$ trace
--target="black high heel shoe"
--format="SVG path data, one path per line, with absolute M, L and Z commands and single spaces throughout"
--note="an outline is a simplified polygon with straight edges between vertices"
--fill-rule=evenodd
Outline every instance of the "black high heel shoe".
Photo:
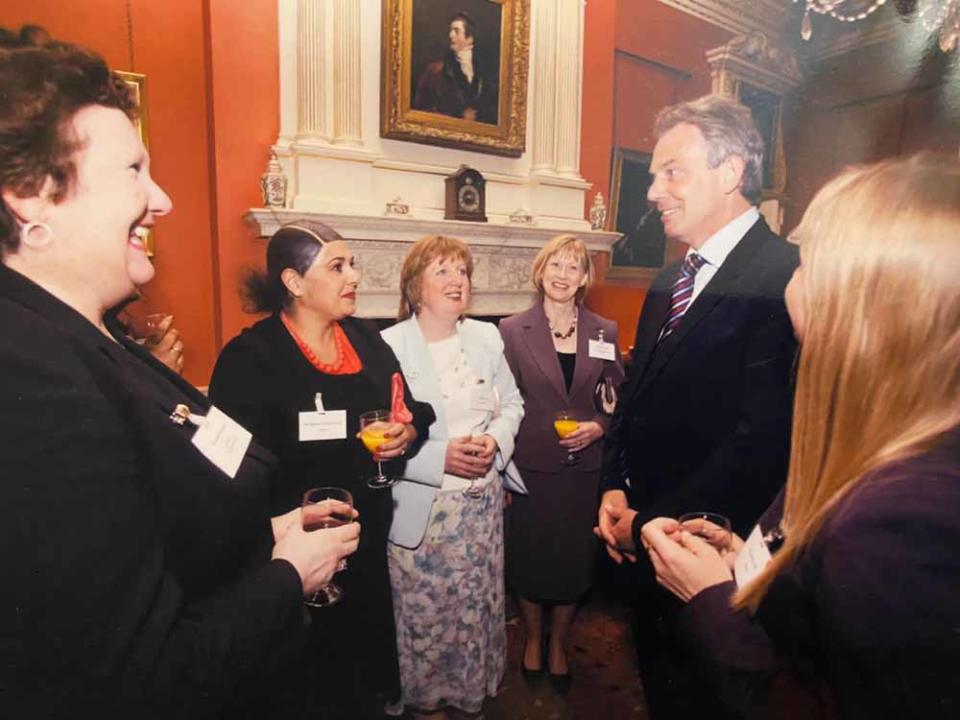
M 544 639 L 541 644 L 541 667 L 537 669 L 533 669 L 527 668 L 525 664 L 526 643 L 524 647 L 524 652 L 521 658 L 521 674 L 526 683 L 532 687 L 539 685 L 543 680 L 546 674 L 546 669 L 544 665 L 544 659 L 546 647 L 546 640 Z
M 569 668 L 569 658 L 567 658 L 568 672 L 560 674 L 549 672 L 549 679 L 552 686 L 557 693 L 564 697 L 569 692 L 572 682 L 572 675 Z M 546 657 L 549 658 L 549 648 L 547 648 Z M 566 659 L 566 653 L 564 650 L 564 656 Z

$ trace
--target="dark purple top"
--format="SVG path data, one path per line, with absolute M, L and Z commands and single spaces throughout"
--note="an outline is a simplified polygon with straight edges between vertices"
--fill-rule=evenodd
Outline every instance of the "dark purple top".
M 727 702 L 746 717 L 940 718 L 960 717 L 960 481 L 960 430 L 954 429 L 931 451 L 874 470 L 832 514 L 794 567 L 774 580 L 755 617 L 728 609 L 734 583 L 711 587 L 694 597 L 681 614 L 679 632 L 708 675 L 717 682 Z M 779 499 L 760 522 L 764 530 L 780 519 Z

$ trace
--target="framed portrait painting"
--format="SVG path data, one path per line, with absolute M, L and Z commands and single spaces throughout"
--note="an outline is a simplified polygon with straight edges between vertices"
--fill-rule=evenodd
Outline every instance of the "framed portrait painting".
M 530 0 L 383 0 L 381 118 L 381 133 L 383 137 L 516 157 L 525 150 Z
M 612 248 L 610 266 L 606 275 L 610 279 L 650 282 L 664 265 L 675 257 L 676 244 L 667 240 L 658 212 L 648 204 L 647 193 L 650 186 L 650 164 L 651 158 L 649 154 L 617 147 L 614 152 L 611 183 L 611 206 L 607 221 L 608 229 L 622 233 L 622 238 Z

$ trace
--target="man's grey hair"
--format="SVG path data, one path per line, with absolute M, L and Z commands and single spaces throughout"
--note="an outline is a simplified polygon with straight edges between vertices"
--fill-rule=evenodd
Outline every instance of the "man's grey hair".
M 753 204 L 759 202 L 762 183 L 764 144 L 748 108 L 735 100 L 719 95 L 707 95 L 697 99 L 667 107 L 658 113 L 655 122 L 655 134 L 658 138 L 676 126 L 682 124 L 689 124 L 697 127 L 705 139 L 708 150 L 708 163 L 711 168 L 716 168 L 726 159 L 734 154 L 744 161 L 744 170 L 740 188 L 741 194 Z

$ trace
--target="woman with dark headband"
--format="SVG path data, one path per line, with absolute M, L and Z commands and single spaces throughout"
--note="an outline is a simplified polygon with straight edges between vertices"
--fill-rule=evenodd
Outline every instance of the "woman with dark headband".
M 308 534 L 302 530 L 298 503 L 290 502 L 271 522 L 264 502 L 273 459 L 239 425 L 133 341 L 108 329 L 107 316 L 155 274 L 143 242 L 149 228 L 172 208 L 171 201 L 150 175 L 150 160 L 131 121 L 137 109 L 123 82 L 93 52 L 52 40 L 36 27 L 14 32 L 0 28 L 0 320 L 0 503 L 5 516 L 0 555 L 0 717 L 239 718 L 256 709 L 278 673 L 298 663 L 307 631 L 302 601 L 331 579 L 337 564 L 357 548 L 358 523 Z
M 218 360 L 210 384 L 210 397 L 252 431 L 253 435 L 279 458 L 281 470 L 271 488 L 270 508 L 297 503 L 307 489 L 330 485 L 349 491 L 365 527 L 358 552 L 337 576 L 335 584 L 343 590 L 342 599 L 324 598 L 330 605 L 313 609 L 313 648 L 302 678 L 291 684 L 290 694 L 322 717 L 355 720 L 376 716 L 400 694 L 394 619 L 386 549 L 393 508 L 389 484 L 374 480 L 380 460 L 386 477 L 395 478 L 404 455 L 409 456 L 426 436 L 435 415 L 429 405 L 414 401 L 404 382 L 397 359 L 372 322 L 353 318 L 360 275 L 349 246 L 334 230 L 319 222 L 306 221 L 281 227 L 268 242 L 265 272 L 251 272 L 245 285 L 249 310 L 272 313 L 228 343 Z M 369 448 L 357 438 L 364 414 L 381 409 L 387 415 L 379 421 L 380 440 Z

